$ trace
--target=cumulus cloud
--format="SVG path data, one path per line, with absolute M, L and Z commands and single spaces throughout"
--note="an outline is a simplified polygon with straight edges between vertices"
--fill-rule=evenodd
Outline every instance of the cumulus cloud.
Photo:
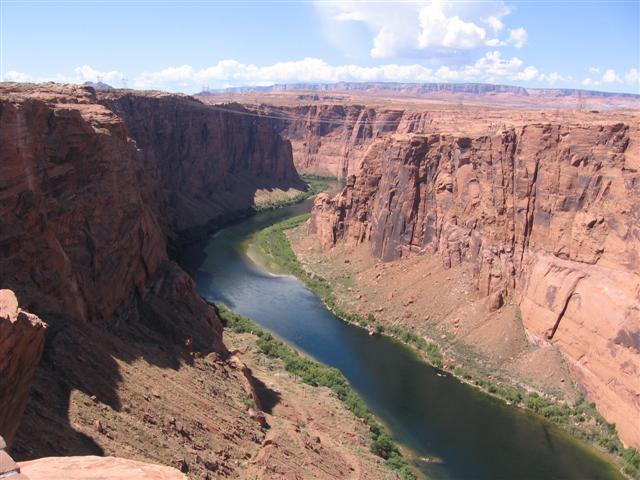
M 520 48 L 527 41 L 527 31 L 522 27 L 509 30 L 509 36 L 502 38 L 498 36 L 505 26 L 503 19 L 511 12 L 502 1 L 466 2 L 444 2 L 440 0 L 422 1 L 403 3 L 370 3 L 358 1 L 325 2 L 318 0 L 316 6 L 326 20 L 329 30 L 337 24 L 356 22 L 366 25 L 373 34 L 370 55 L 375 58 L 414 57 L 437 57 L 445 55 L 455 55 L 483 47 L 495 47 L 512 44 Z
M 222 60 L 209 67 L 199 69 L 186 65 L 142 72 L 129 82 L 132 87 L 142 89 L 157 89 L 184 92 L 198 92 L 204 85 L 214 88 L 254 85 L 263 86 L 279 83 L 332 83 L 341 81 L 352 82 L 476 82 L 537 84 L 549 86 L 574 82 L 573 77 L 556 72 L 546 72 L 535 66 L 527 64 L 519 57 L 507 57 L 497 50 L 491 50 L 468 65 L 430 66 L 418 63 L 408 64 L 391 63 L 374 66 L 364 66 L 352 64 L 332 65 L 319 58 L 306 58 L 295 61 L 278 62 L 270 65 L 247 64 L 231 59 Z M 82 83 L 87 80 L 94 81 L 99 77 L 115 86 L 119 86 L 123 76 L 119 70 L 100 71 L 85 65 L 74 69 L 70 75 L 60 74 L 38 77 L 23 72 L 11 71 L 5 73 L 4 79 L 8 81 L 28 81 L 37 82 L 50 81 L 74 83 Z M 602 69 L 593 67 L 588 70 L 593 73 L 602 72 L 596 77 L 586 78 L 581 82 L 586 86 L 593 86 L 623 84 L 640 85 L 640 70 L 632 68 L 622 75 L 613 69 Z
M 10 70 L 3 75 L 3 81 L 14 82 L 33 82 L 34 78 L 30 75 L 26 73 L 20 72 L 14 70 Z
M 517 48 L 522 48 L 525 44 L 528 38 L 528 32 L 523 28 L 516 28 L 518 29 L 513 29 L 509 31 L 509 36 L 508 43 L 513 44 Z
M 271 85 L 275 83 L 316 82 L 335 82 L 342 81 L 365 82 L 377 81 L 398 82 L 544 82 L 550 84 L 569 81 L 570 77 L 563 76 L 556 72 L 546 73 L 533 66 L 524 64 L 518 57 L 506 58 L 498 51 L 492 51 L 487 53 L 472 64 L 454 67 L 444 66 L 433 68 L 420 64 L 389 64 L 367 67 L 349 64 L 343 65 L 332 65 L 319 58 L 307 58 L 298 61 L 280 62 L 270 65 L 262 66 L 242 63 L 235 60 L 223 60 L 210 67 L 197 70 L 187 65 L 150 72 L 144 72 L 135 79 L 133 85 L 143 89 L 158 88 L 176 91 L 198 91 L 204 84 L 214 88 L 248 85 Z
M 500 32 L 504 27 L 504 24 L 501 19 L 495 16 L 490 16 L 484 19 L 483 18 L 483 22 L 490 26 L 494 33 Z
M 41 82 L 52 81 L 60 83 L 83 83 L 88 81 L 95 82 L 99 80 L 114 86 L 120 86 L 124 78 L 124 74 L 118 70 L 104 71 L 97 70 L 88 65 L 83 65 L 75 68 L 71 74 L 37 75 L 33 75 L 26 73 L 13 70 L 5 72 L 3 76 L 3 81 L 18 82 L 32 82 L 36 83 Z
M 631 84 L 636 83 L 636 84 L 640 83 L 640 72 L 639 70 L 635 68 L 631 68 L 624 76 L 625 82 Z
M 602 75 L 598 78 L 587 77 L 582 82 L 583 85 L 588 86 L 598 86 L 608 84 L 634 84 L 638 85 L 640 82 L 640 72 L 637 68 L 632 68 L 622 75 L 619 75 L 615 69 L 606 69 Z M 594 67 L 590 67 L 588 71 L 592 74 L 598 74 L 604 70 Z

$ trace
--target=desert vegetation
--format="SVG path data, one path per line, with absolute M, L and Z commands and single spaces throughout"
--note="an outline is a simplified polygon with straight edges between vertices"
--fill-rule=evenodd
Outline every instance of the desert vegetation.
M 409 465 L 390 435 L 371 412 L 340 371 L 314 361 L 302 355 L 251 320 L 232 311 L 223 305 L 217 305 L 218 312 L 226 328 L 236 333 L 250 333 L 256 336 L 256 345 L 262 353 L 271 358 L 276 358 L 282 361 L 286 370 L 301 381 L 312 386 L 329 388 L 357 418 L 361 419 L 368 427 L 371 434 L 371 451 L 385 460 L 387 465 L 393 470 L 404 480 L 410 480 L 416 478 Z
M 288 230 L 299 226 L 309 218 L 310 214 L 303 214 L 280 222 L 258 232 L 254 238 L 255 243 L 272 264 L 285 271 L 294 275 L 316 294 L 335 315 L 344 320 L 380 334 L 386 335 L 409 347 L 432 365 L 450 372 L 462 381 L 510 404 L 533 412 L 543 417 L 550 422 L 561 427 L 575 437 L 600 448 L 617 458 L 625 474 L 632 478 L 640 478 L 640 454 L 635 448 L 625 448 L 618 436 L 615 424 L 608 423 L 597 410 L 595 404 L 588 403 L 583 396 L 573 405 L 542 395 L 535 391 L 527 392 L 523 388 L 502 384 L 471 374 L 461 367 L 445 365 L 443 354 L 437 344 L 401 326 L 383 326 L 372 313 L 366 316 L 345 310 L 339 305 L 331 285 L 326 279 L 305 270 L 298 260 L 285 233 Z

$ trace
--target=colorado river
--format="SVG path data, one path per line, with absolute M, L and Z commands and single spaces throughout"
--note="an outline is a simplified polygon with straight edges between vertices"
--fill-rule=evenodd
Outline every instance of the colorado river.
M 430 478 L 445 479 L 598 479 L 622 478 L 614 467 L 589 448 L 543 420 L 481 393 L 419 360 L 402 346 L 382 336 L 370 337 L 366 331 L 343 322 L 326 309 L 322 302 L 296 279 L 288 276 L 275 276 L 263 270 L 249 259 L 243 249 L 247 239 L 256 231 L 286 218 L 309 211 L 311 201 L 258 214 L 236 225 L 223 229 L 203 243 L 191 246 L 183 252 L 181 263 L 194 276 L 201 294 L 211 302 L 224 303 L 237 312 L 254 320 L 297 348 L 323 363 L 340 369 L 374 413 L 385 423 L 399 443 L 413 452 L 417 458 L 439 459 L 431 462 L 414 460 L 416 467 Z

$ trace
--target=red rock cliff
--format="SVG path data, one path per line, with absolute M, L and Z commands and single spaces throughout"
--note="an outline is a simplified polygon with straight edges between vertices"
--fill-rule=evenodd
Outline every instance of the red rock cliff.
M 624 442 L 640 446 L 640 425 L 628 419 L 640 417 L 640 307 L 640 162 L 637 121 L 628 122 L 563 125 L 539 123 L 471 136 L 445 134 L 415 135 L 395 135 L 379 140 L 370 146 L 356 175 L 350 177 L 343 192 L 335 197 L 318 196 L 309 227 L 327 249 L 339 241 L 350 245 L 369 241 L 374 254 L 385 261 L 412 254 L 439 255 L 446 267 L 469 261 L 474 267 L 479 295 L 493 297 L 495 306 L 510 298 L 520 305 L 524 325 L 535 340 L 556 342 L 571 364 L 578 380 L 609 421 L 615 422 Z
M 14 293 L 10 290 L 0 290 L 0 433 L 0 457 L 2 456 L 3 436 L 10 445 L 18 427 L 19 420 L 22 416 L 28 393 L 36 367 L 41 357 L 44 344 L 44 333 L 46 326 L 38 317 L 20 309 Z M 6 473 L 0 468 L 0 475 Z
M 225 352 L 220 319 L 197 293 L 193 280 L 167 257 L 166 237 L 181 229 L 199 226 L 249 207 L 256 188 L 299 182 L 291 158 L 290 145 L 276 134 L 267 120 L 212 110 L 188 97 L 159 94 L 108 93 L 99 99 L 91 88 L 50 84 L 37 85 L 3 84 L 0 90 L 0 287 L 13 289 L 24 308 L 39 315 L 60 339 L 88 336 L 81 326 L 88 323 L 111 328 L 123 335 L 145 335 L 135 328 L 141 323 L 180 345 L 189 339 L 194 350 Z M 0 365 L 13 364 L 11 344 L 0 340 Z M 17 422 L 17 414 L 9 426 L 0 423 L 0 434 L 12 438 Z M 16 414 L 24 405 L 24 388 L 14 397 Z M 59 347 L 48 360 L 56 374 L 66 375 L 56 368 L 55 352 L 65 350 Z M 36 348 L 30 361 L 25 359 L 25 369 L 37 362 Z M 87 387 L 80 381 L 67 381 L 72 388 Z
M 362 105 L 320 104 L 291 107 L 262 105 L 257 111 L 271 117 L 281 135 L 291 141 L 294 161 L 299 171 L 309 173 L 334 176 L 342 178 L 358 170 L 363 156 L 373 141 L 391 133 L 424 132 L 432 120 L 428 112 L 415 112 L 402 109 L 382 108 L 373 108 Z
M 191 97 L 158 93 L 147 94 L 130 92 L 124 93 L 101 92 L 99 101 L 118 114 L 125 122 L 128 133 L 135 141 L 143 156 L 145 173 L 158 181 L 159 204 L 163 221 L 167 222 L 172 230 L 183 230 L 199 227 L 251 207 L 255 191 L 260 188 L 302 186 L 292 161 L 291 145 L 277 134 L 271 119 L 252 116 L 240 105 L 226 105 L 220 108 L 207 106 Z

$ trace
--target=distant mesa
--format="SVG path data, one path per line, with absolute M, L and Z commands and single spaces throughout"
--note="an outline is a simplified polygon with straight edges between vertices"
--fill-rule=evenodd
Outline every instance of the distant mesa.
M 507 94 L 524 97 L 531 96 L 554 96 L 558 97 L 569 96 L 640 98 L 640 95 L 631 93 L 621 93 L 559 88 L 527 88 L 518 86 L 483 83 L 413 83 L 391 82 L 339 82 L 335 83 L 308 83 L 276 84 L 269 86 L 245 86 L 214 90 L 205 89 L 200 95 L 220 93 L 282 92 L 295 91 L 335 91 L 367 93 L 382 93 L 405 96 L 428 96 L 446 93 L 453 94 L 469 94 L 480 95 Z
M 82 85 L 91 87 L 95 89 L 96 90 L 112 90 L 115 88 L 111 86 L 110 85 L 100 81 L 96 82 L 87 81 Z

